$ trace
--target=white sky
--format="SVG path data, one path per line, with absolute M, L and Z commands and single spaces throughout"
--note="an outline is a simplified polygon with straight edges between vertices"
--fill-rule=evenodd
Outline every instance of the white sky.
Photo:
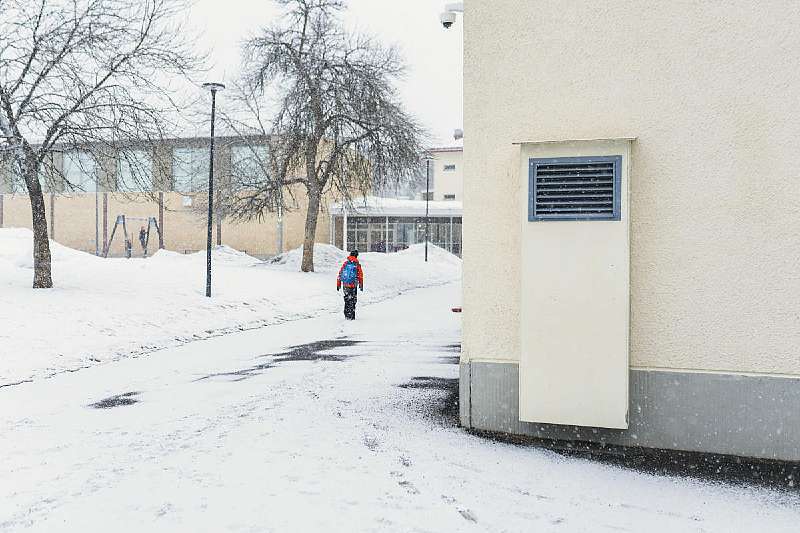
M 461 19 L 450 29 L 445 32 L 438 19 L 445 4 L 444 0 L 349 0 L 349 8 L 345 19 L 350 26 L 374 35 L 385 43 L 399 45 L 408 66 L 408 75 L 399 88 L 408 110 L 427 128 L 435 145 L 455 145 L 452 137 L 453 129 L 462 127 L 463 25 Z M 278 11 L 271 0 L 197 0 L 187 22 L 190 29 L 203 32 L 198 47 L 210 51 L 211 69 L 207 76 L 209 80 L 228 82 L 235 78 L 240 66 L 239 46 L 242 40 L 273 20 Z M 224 105 L 224 92 L 219 99 L 220 106 Z

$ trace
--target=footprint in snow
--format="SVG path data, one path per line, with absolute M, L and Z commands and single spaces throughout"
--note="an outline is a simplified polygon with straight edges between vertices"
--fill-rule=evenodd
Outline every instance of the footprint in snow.
M 475 523 L 477 523 L 477 519 L 471 511 L 467 509 L 458 509 L 459 514 L 466 520 Z
M 398 485 L 403 488 L 410 494 L 411 494 L 415 495 L 420 493 L 418 489 L 411 482 L 407 481 L 401 481 L 397 483 L 399 484 Z

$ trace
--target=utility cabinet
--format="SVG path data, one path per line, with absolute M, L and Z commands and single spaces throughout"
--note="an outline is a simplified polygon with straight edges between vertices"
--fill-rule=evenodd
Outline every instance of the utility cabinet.
M 519 419 L 530 422 L 623 429 L 628 427 L 629 322 L 630 298 L 629 176 L 631 139 L 603 139 L 520 143 L 520 186 L 523 193 L 519 216 L 522 224 L 521 249 Z

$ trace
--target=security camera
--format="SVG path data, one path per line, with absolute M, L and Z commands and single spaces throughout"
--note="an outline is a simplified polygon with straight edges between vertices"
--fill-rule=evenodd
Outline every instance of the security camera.
M 449 29 L 455 23 L 456 19 L 456 14 L 451 11 L 444 11 L 440 16 L 440 20 L 442 24 L 445 29 Z

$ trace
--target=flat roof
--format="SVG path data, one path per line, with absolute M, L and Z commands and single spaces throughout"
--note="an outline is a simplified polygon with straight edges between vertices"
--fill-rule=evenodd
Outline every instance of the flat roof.
M 367 197 L 354 199 L 349 206 L 342 202 L 329 205 L 330 214 L 341 215 L 345 213 L 349 216 L 381 216 L 404 217 L 420 217 L 425 216 L 427 203 L 429 216 L 463 216 L 463 204 L 459 201 L 431 201 L 427 202 L 423 200 L 402 200 L 394 198 L 385 198 L 371 196 Z
M 431 153 L 452 152 L 459 152 L 463 151 L 463 147 L 459 146 L 453 146 L 449 147 L 435 147 L 427 149 L 426 151 Z

